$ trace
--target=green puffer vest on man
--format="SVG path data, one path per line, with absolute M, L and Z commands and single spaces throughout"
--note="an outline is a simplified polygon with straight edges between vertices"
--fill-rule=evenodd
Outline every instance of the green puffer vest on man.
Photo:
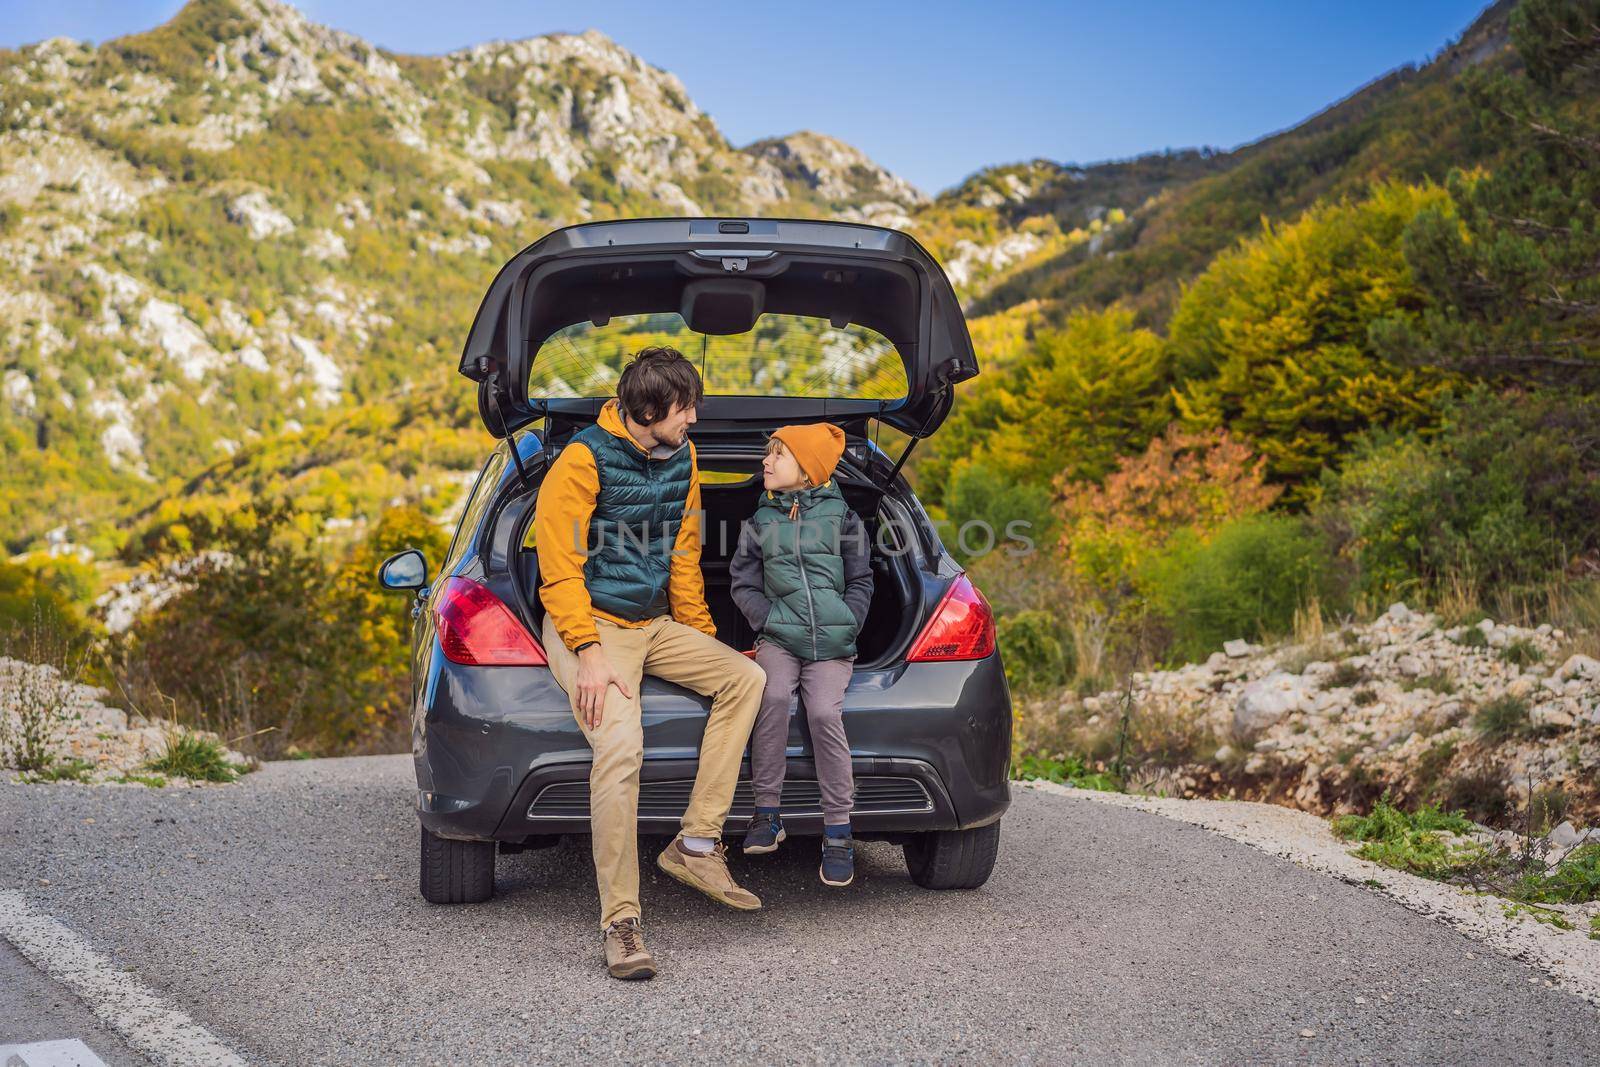
M 584 577 L 593 606 L 627 620 L 643 620 L 670 613 L 669 590 L 671 555 L 684 514 L 692 473 L 693 458 L 688 441 L 668 455 L 653 459 L 633 444 L 596 423 L 575 434 L 573 440 L 587 445 L 594 457 L 599 489 L 589 526 Z
M 857 621 L 843 598 L 845 579 L 840 547 L 847 506 L 833 478 L 817 487 L 779 492 L 766 490 L 750 521 L 762 547 L 764 595 L 772 604 L 761 633 L 802 660 L 813 661 L 848 657 L 856 654 Z M 797 518 L 789 517 L 797 502 Z

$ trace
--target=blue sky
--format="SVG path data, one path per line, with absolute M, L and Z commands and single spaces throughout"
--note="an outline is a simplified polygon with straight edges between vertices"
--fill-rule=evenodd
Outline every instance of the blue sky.
M 863 0 L 793 4 L 683 0 L 590 0 L 583 2 L 488 0 L 443 4 L 430 0 L 307 0 L 299 5 L 310 17 L 401 52 L 441 52 L 491 39 L 598 28 L 651 63 L 674 72 L 735 145 L 807 127 L 842 138 L 928 191 L 943 189 L 983 166 L 1037 157 L 1085 163 L 1186 145 L 1233 147 L 1291 125 L 1399 64 L 1422 61 L 1471 23 L 1483 0 L 1276 0 L 1129 0 L 1125 3 L 1003 0 Z M 0 0 L 0 46 L 15 46 L 58 34 L 98 41 L 158 25 L 182 6 L 170 0 Z

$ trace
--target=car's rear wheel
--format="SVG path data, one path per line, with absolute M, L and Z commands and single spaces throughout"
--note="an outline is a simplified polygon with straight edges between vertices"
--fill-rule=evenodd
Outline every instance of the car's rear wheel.
M 441 838 L 421 826 L 420 885 L 422 896 L 431 903 L 447 904 L 484 902 L 494 895 L 495 842 L 464 841 Z
M 972 889 L 983 885 L 990 877 L 997 857 L 1000 835 L 999 822 L 968 830 L 922 832 L 913 834 L 903 847 L 912 880 L 921 887 L 931 889 Z

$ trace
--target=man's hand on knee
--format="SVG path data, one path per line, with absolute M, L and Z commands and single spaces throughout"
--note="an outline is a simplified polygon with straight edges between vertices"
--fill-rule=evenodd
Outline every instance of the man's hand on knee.
M 580 719 L 588 730 L 596 729 L 601 724 L 603 708 L 609 686 L 615 685 L 626 699 L 632 695 L 622 676 L 615 671 L 600 644 L 591 644 L 578 653 L 578 669 L 576 679 L 576 702 Z

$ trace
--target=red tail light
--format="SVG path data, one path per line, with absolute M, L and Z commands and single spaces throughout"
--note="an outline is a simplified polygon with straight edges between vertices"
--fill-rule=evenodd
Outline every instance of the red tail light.
M 940 602 L 929 622 L 915 640 L 907 660 L 912 662 L 980 659 L 994 652 L 996 639 L 993 614 L 986 600 L 964 573 L 954 581 Z
M 452 662 L 465 665 L 505 665 L 538 666 L 547 664 L 546 656 L 540 644 L 512 614 L 505 604 L 481 584 L 461 577 L 450 577 L 434 595 L 439 638 L 444 655 Z

